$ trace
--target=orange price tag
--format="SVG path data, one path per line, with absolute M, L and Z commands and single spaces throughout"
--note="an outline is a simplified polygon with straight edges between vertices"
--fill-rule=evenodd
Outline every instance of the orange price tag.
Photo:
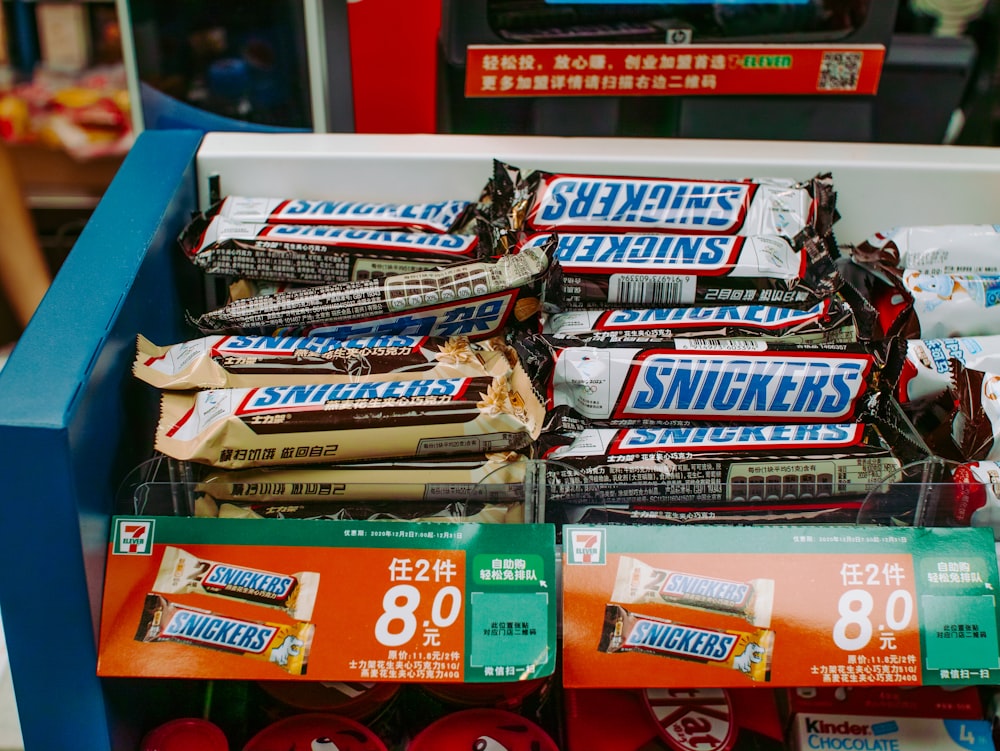
M 911 556 L 844 553 L 801 556 L 786 554 L 755 555 L 642 553 L 631 556 L 608 552 L 605 565 L 568 565 L 565 570 L 564 627 L 565 683 L 572 687 L 607 686 L 694 687 L 806 686 L 836 683 L 916 686 L 921 684 L 921 649 L 914 570 Z

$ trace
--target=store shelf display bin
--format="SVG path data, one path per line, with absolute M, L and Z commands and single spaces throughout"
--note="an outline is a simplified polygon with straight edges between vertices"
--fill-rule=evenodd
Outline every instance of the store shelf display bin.
M 171 710 L 162 682 L 96 678 L 96 639 L 110 521 L 117 489 L 130 470 L 150 455 L 156 410 L 154 395 L 130 374 L 136 333 L 164 343 L 191 336 L 184 314 L 196 310 L 204 291 L 177 249 L 176 238 L 193 211 L 208 207 L 210 179 L 217 177 L 222 194 L 409 202 L 478 197 L 497 157 L 520 167 L 583 173 L 715 178 L 758 176 L 810 177 L 818 172 L 833 172 L 842 218 L 836 228 L 841 242 L 856 242 L 877 231 L 905 224 L 995 222 L 1000 214 L 1000 151 L 983 148 L 808 143 L 414 135 L 198 133 L 187 131 L 143 132 L 102 200 L 0 376 L 0 466 L 7 487 L 0 504 L 0 597 L 25 748 L 134 749 L 143 730 Z

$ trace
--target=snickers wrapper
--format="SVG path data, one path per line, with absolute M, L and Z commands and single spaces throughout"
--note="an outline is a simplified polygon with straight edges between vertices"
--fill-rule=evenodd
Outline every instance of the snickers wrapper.
M 169 643 L 213 649 L 269 662 L 278 669 L 292 675 L 305 675 L 315 626 L 308 622 L 297 622 L 286 624 L 247 620 L 181 604 L 154 593 L 148 593 L 134 640 L 150 644 Z
M 565 411 L 589 421 L 592 427 L 625 427 L 658 424 L 665 420 L 776 423 L 835 423 L 853 420 L 865 396 L 895 383 L 902 364 L 901 344 L 893 342 L 883 351 L 863 345 L 799 345 L 750 340 L 677 339 L 669 343 L 628 346 L 576 346 L 541 335 L 528 335 L 518 341 L 519 357 L 554 411 Z
M 699 180 L 647 176 L 633 177 L 598 175 L 558 174 L 539 170 L 526 175 L 511 195 L 514 200 L 527 200 L 522 229 L 538 232 L 576 233 L 581 232 L 667 233 L 705 235 L 780 236 L 793 238 L 809 226 L 824 235 L 835 222 L 835 193 L 830 175 L 821 175 L 805 181 L 786 179 Z M 506 164 L 501 171 L 517 179 L 521 171 Z M 502 193 L 496 205 L 499 209 L 510 199 Z M 493 185 L 498 182 L 496 168 Z
M 490 261 L 461 262 L 438 269 L 389 276 L 377 279 L 305 288 L 274 295 L 237 300 L 197 318 L 195 324 L 205 333 L 326 336 L 345 339 L 374 334 L 400 334 L 441 337 L 466 336 L 472 339 L 488 338 L 503 330 L 508 322 L 537 320 L 545 281 L 551 267 L 555 237 L 548 243 Z
M 886 270 L 911 270 L 929 274 L 1000 274 L 1000 228 L 996 225 L 927 225 L 898 227 L 874 234 L 861 243 L 847 248 L 851 256 L 863 262 L 874 264 Z
M 221 216 L 198 215 L 181 234 L 180 244 L 190 261 L 207 273 L 228 276 L 315 285 L 353 281 L 421 270 L 477 258 L 477 235 L 431 232 L 412 232 L 318 225 L 256 224 L 229 221 Z
M 311 619 L 320 577 L 316 572 L 300 572 L 288 574 L 258 570 L 235 564 L 202 559 L 179 547 L 165 546 L 158 572 L 152 588 L 154 592 L 168 595 L 194 593 L 234 600 L 279 609 L 295 620 L 307 621 Z
M 322 337 L 211 336 L 167 346 L 158 346 L 139 335 L 133 370 L 135 376 L 157 388 L 177 390 L 227 388 L 315 383 L 366 382 L 385 380 L 409 380 L 502 375 L 510 369 L 505 346 L 498 342 L 495 350 L 489 343 L 473 344 L 464 336 L 447 339 L 412 336 L 373 336 L 344 340 Z
M 756 627 L 769 628 L 773 608 L 774 580 L 761 578 L 745 581 L 736 581 L 690 572 L 662 569 L 630 556 L 620 556 L 611 600 L 617 604 L 632 605 L 663 604 L 738 616 Z
M 269 466 L 491 453 L 526 449 L 538 435 L 545 409 L 534 395 L 523 371 L 516 367 L 509 376 L 278 386 L 163 393 L 155 448 L 169 457 L 229 469 Z
M 774 632 L 764 628 L 747 631 L 714 629 L 635 613 L 617 604 L 608 604 L 605 609 L 604 622 L 598 651 L 610 654 L 638 653 L 696 662 L 740 672 L 753 682 L 767 682 L 770 678 L 770 669 L 774 645 Z
M 723 518 L 729 513 L 742 514 L 751 509 L 763 516 L 766 511 L 794 508 L 800 511 L 827 508 L 834 497 L 853 502 L 856 510 L 867 494 L 884 483 L 901 480 L 904 459 L 927 458 L 915 447 L 899 456 L 875 425 L 856 423 L 669 427 L 620 429 L 590 429 L 568 434 L 543 434 L 538 447 L 544 460 L 549 503 L 594 502 L 588 491 L 596 487 L 608 504 L 630 504 L 633 509 L 704 512 Z
M 624 234 L 559 232 L 556 253 L 564 278 L 554 305 L 565 310 L 622 307 L 657 307 L 762 304 L 809 309 L 832 295 L 841 284 L 835 261 L 838 252 L 831 235 L 821 236 L 808 226 L 791 239 L 778 235 L 689 235 L 634 231 Z M 522 247 L 548 240 L 546 234 L 527 237 Z
M 445 233 L 457 231 L 471 221 L 475 205 L 468 200 L 450 200 L 418 204 L 404 204 L 341 200 L 330 200 L 227 196 L 204 213 L 203 221 L 218 217 L 229 222 L 264 225 L 313 225 Z
M 859 340 L 852 310 L 838 294 L 819 302 L 806 310 L 770 305 L 731 305 L 655 308 L 630 308 L 563 312 L 547 316 L 542 332 L 556 339 L 570 339 L 580 344 L 598 343 L 627 344 L 639 342 L 660 342 L 678 338 L 765 338 L 791 343 L 852 343 Z

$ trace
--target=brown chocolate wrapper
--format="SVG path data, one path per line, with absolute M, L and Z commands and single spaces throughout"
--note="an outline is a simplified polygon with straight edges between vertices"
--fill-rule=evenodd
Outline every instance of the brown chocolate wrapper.
M 428 232 L 406 232 L 347 227 L 253 224 L 229 221 L 220 216 L 210 217 L 199 213 L 178 239 L 188 259 L 207 273 L 314 285 L 355 281 L 401 273 L 407 273 L 480 257 L 475 234 L 464 235 Z
M 575 420 L 553 419 L 537 444 L 545 475 L 547 520 L 558 525 L 571 523 L 672 524 L 724 523 L 728 524 L 846 522 L 913 523 L 932 511 L 924 502 L 932 500 L 924 493 L 897 490 L 901 487 L 926 488 L 945 481 L 946 473 L 898 405 L 887 393 L 869 399 L 856 424 L 745 425 L 690 423 L 683 427 L 636 428 L 627 430 L 589 429 Z
M 549 302 L 564 311 L 614 307 L 725 306 L 736 304 L 778 305 L 808 310 L 833 295 L 842 283 L 834 261 L 839 255 L 832 233 L 820 235 L 808 226 L 791 239 L 776 235 L 733 236 L 717 235 L 683 235 L 647 233 L 559 233 L 556 254 L 564 280 Z M 521 246 L 529 245 L 548 235 L 532 235 Z
M 545 414 L 522 369 L 516 367 L 509 376 L 343 384 L 319 384 L 164 393 L 156 436 L 155 448 L 169 457 L 228 469 L 465 454 L 483 454 L 526 449 L 538 435 Z
M 954 410 L 951 417 L 951 429 L 953 441 L 960 453 L 961 461 L 996 460 L 1000 458 L 1000 375 L 964 366 L 961 362 L 952 358 L 952 394 L 954 401 Z
M 733 305 L 729 306 L 591 310 L 566 312 L 547 316 L 542 332 L 556 340 L 564 340 L 580 344 L 622 344 L 669 341 L 680 338 L 762 338 L 791 343 L 830 344 L 858 342 L 858 330 L 853 312 L 841 296 L 835 295 L 805 310 L 768 305 Z
M 361 281 L 304 288 L 279 294 L 236 300 L 193 321 L 203 333 L 227 333 L 277 335 L 313 334 L 341 338 L 378 334 L 402 334 L 432 336 L 466 336 L 475 340 L 495 336 L 510 322 L 536 322 L 553 266 L 552 255 L 555 243 L 554 235 L 550 243 L 493 260 L 455 263 L 443 268 Z

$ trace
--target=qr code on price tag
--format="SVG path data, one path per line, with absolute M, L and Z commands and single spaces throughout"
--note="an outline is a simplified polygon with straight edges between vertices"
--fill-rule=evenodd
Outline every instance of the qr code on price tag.
M 823 91 L 853 91 L 857 89 L 863 54 L 860 50 L 850 52 L 825 52 L 823 55 L 817 89 Z

